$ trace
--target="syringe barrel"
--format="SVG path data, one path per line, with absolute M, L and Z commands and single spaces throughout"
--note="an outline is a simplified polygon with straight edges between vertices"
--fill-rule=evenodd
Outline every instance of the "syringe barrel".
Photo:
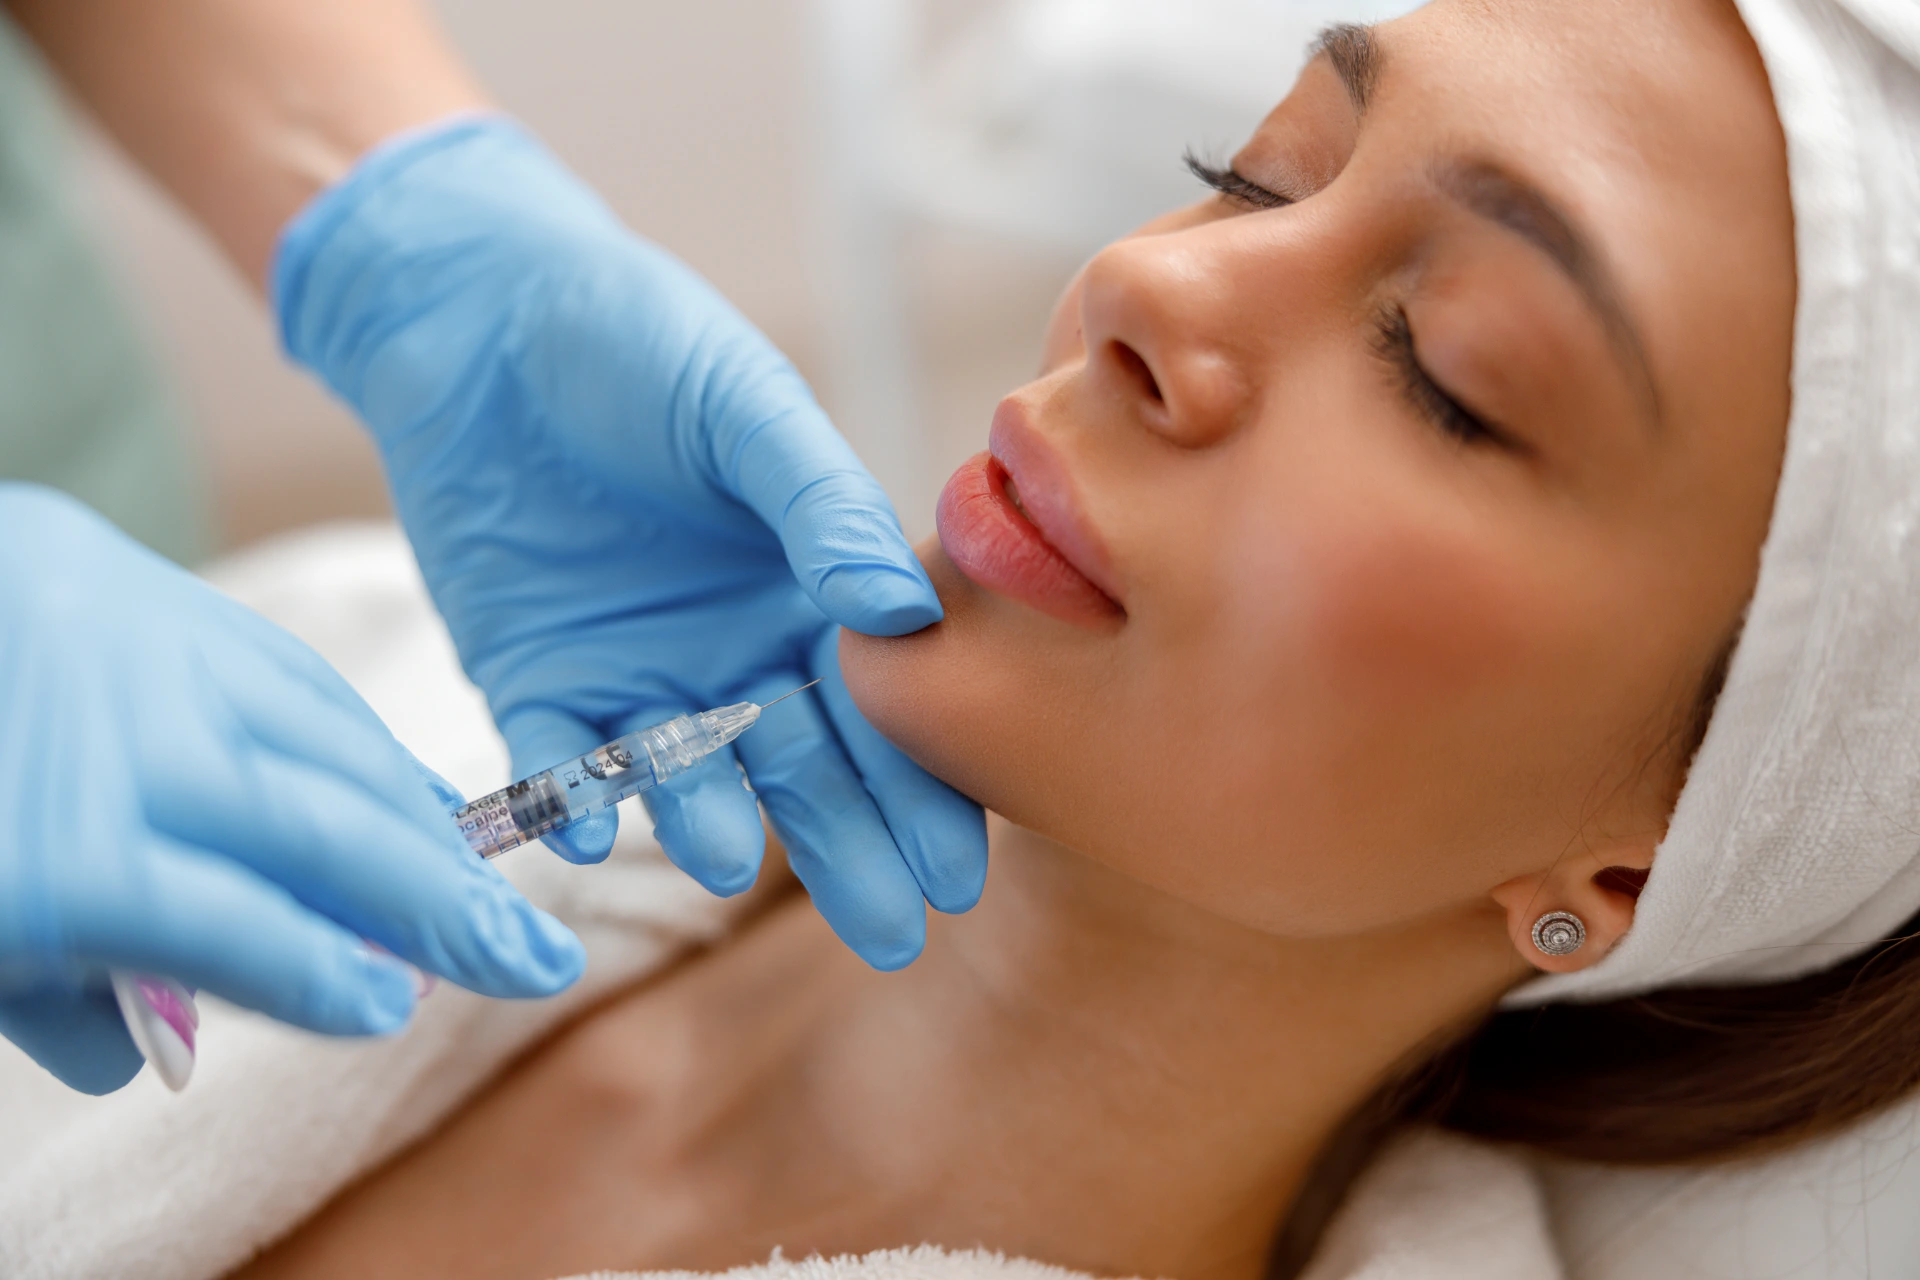
M 623 736 L 571 760 L 468 803 L 452 814 L 472 849 L 486 859 L 557 830 L 689 769 L 733 740 L 759 717 L 759 706 L 743 702 L 673 719 Z
M 547 770 L 477 799 L 454 811 L 453 817 L 470 847 L 483 858 L 491 858 L 566 825 L 572 819 L 554 770 Z

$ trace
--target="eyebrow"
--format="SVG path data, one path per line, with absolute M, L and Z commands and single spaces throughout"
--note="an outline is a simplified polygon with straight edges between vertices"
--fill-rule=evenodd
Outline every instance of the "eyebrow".
M 1370 102 L 1384 60 L 1382 51 L 1371 27 L 1349 23 L 1337 23 L 1324 28 L 1309 47 L 1309 59 L 1326 57 L 1341 81 L 1357 112 L 1364 114 Z
M 1601 321 L 1612 345 L 1627 366 L 1653 422 L 1660 421 L 1660 406 L 1646 346 L 1603 259 L 1556 204 L 1529 183 L 1484 160 L 1445 164 L 1437 173 L 1438 187 L 1468 210 L 1525 239 L 1550 259 L 1572 282 Z

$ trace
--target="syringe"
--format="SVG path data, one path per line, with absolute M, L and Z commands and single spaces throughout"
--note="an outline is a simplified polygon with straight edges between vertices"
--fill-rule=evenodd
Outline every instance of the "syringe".
M 687 770 L 744 733 L 769 706 L 817 684 L 817 680 L 763 705 L 746 702 L 675 718 L 619 738 L 578 757 L 457 808 L 452 815 L 472 849 L 486 859 L 560 829 Z M 192 1073 L 199 1016 L 192 991 L 171 979 L 115 970 L 110 976 L 118 1005 L 135 1044 L 170 1090 L 183 1090 Z
M 471 849 L 486 859 L 570 825 L 686 771 L 745 732 L 769 706 L 815 685 L 817 680 L 763 705 L 743 702 L 673 719 L 623 736 L 575 758 L 472 801 L 452 813 Z

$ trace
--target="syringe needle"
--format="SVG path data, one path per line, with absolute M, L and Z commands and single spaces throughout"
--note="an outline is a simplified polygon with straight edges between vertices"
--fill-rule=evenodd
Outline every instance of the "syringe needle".
M 761 706 L 762 711 L 770 707 L 820 683 L 823 678 L 819 678 L 787 693 Z

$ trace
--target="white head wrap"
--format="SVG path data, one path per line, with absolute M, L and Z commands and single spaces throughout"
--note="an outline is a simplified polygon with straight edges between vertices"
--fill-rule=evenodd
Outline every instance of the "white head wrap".
M 1516 992 L 1510 1003 L 1607 998 L 1671 985 L 1761 983 L 1801 976 L 1857 954 L 1920 911 L 1920 0 L 1737 0 L 1768 71 L 1788 146 L 1799 286 L 1786 457 L 1754 597 L 1721 695 L 1625 939 L 1604 960 L 1581 972 L 1538 979 Z

